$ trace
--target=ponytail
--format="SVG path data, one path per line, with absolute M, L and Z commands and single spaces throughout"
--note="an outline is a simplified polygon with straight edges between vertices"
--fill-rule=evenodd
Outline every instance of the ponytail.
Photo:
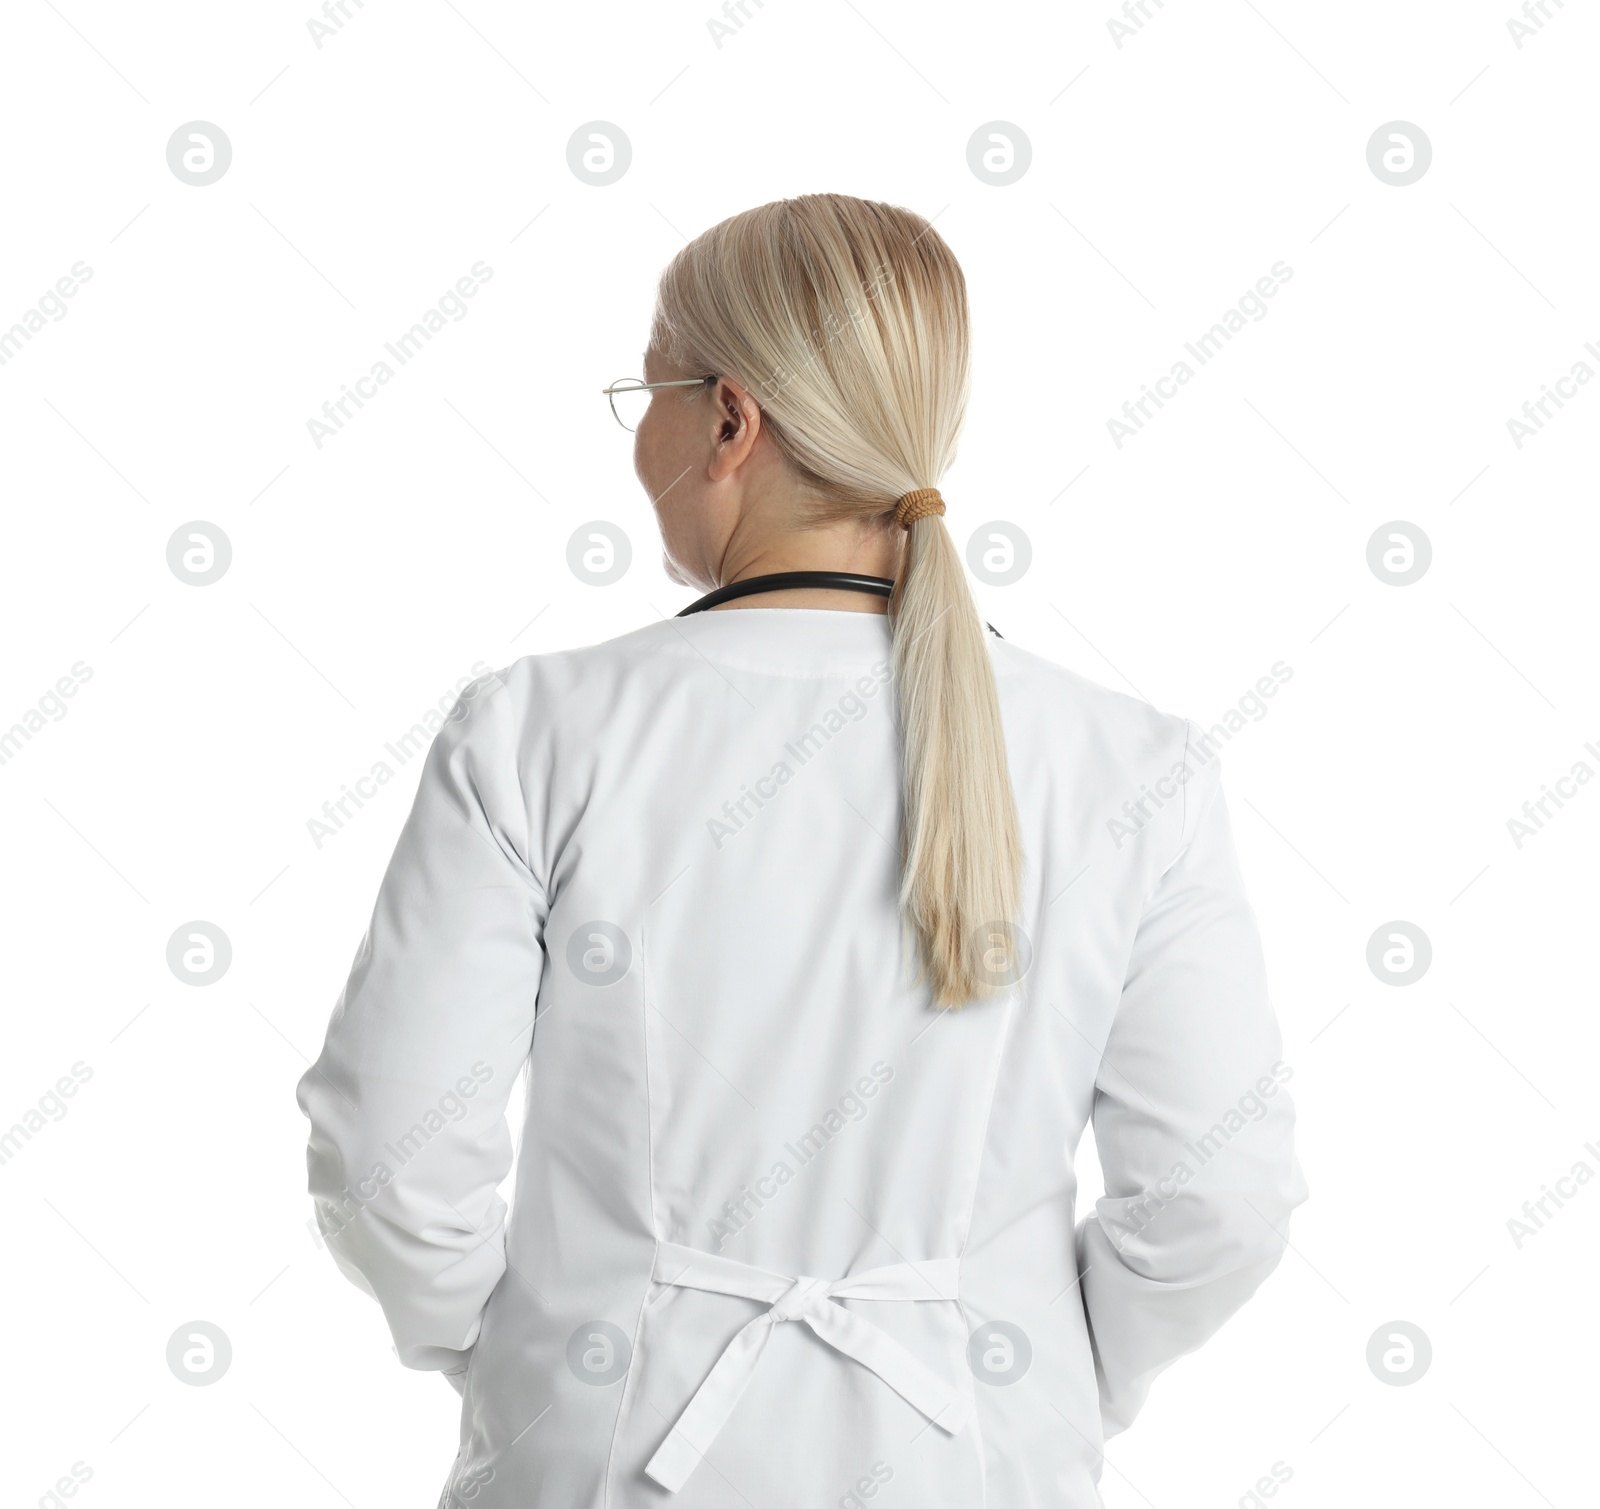
M 895 506 L 911 492 L 924 499 L 954 458 L 968 391 L 968 322 L 964 277 L 948 247 L 923 217 L 895 206 L 825 193 L 774 202 L 724 220 L 681 249 L 661 277 L 651 344 L 685 369 L 733 375 L 757 397 L 772 441 L 814 498 L 812 523 L 852 519 L 875 528 L 906 529 L 905 559 L 889 604 L 899 714 L 902 794 L 900 910 L 936 1007 L 957 1007 L 1013 984 L 1012 930 L 1018 918 L 1022 852 L 992 662 L 958 552 L 939 513 Z
M 936 1006 L 946 1007 L 985 997 L 1011 981 L 1011 926 L 1017 918 L 1021 847 L 993 669 L 983 627 L 972 600 L 957 550 L 940 516 L 931 514 L 910 524 L 904 561 L 890 604 L 894 665 L 900 717 L 903 802 L 901 904 L 903 920 L 915 933 Z

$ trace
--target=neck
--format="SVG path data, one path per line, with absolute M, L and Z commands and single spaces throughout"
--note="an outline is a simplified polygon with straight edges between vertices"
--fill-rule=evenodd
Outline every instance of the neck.
M 797 571 L 833 571 L 892 579 L 898 578 L 904 550 L 903 530 L 863 532 L 857 528 L 835 527 L 792 532 L 728 554 L 718 578 L 719 586 L 760 576 Z M 751 608 L 816 608 L 886 614 L 887 600 L 877 595 L 845 590 L 814 588 L 793 588 L 735 599 L 709 611 L 732 611 Z

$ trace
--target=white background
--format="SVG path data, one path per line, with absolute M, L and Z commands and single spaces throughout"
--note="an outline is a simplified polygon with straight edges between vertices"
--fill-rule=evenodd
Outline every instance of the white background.
M 639 369 L 655 275 L 686 237 L 751 204 L 821 189 L 891 200 L 931 216 L 966 268 L 975 325 L 974 398 L 959 463 L 942 482 L 957 540 L 998 519 L 1027 533 L 1034 565 L 1014 587 L 977 589 L 981 608 L 1009 639 L 1209 725 L 1282 660 L 1294 674 L 1222 754 L 1242 860 L 1264 933 L 1311 1191 L 1278 1274 L 1214 1342 L 1160 1379 L 1137 1426 L 1110 1444 L 1103 1488 L 1111 1509 L 1236 1505 L 1280 1462 L 1282 1506 L 1593 1504 L 1596 1186 L 1586 1185 L 1518 1248 L 1506 1222 L 1581 1159 L 1598 1172 L 1593 869 L 1600 791 L 1586 783 L 1519 848 L 1506 823 L 1580 762 L 1600 771 L 1600 707 L 1593 668 L 1596 384 L 1518 447 L 1506 422 L 1598 345 L 1594 91 L 1600 14 L 1571 2 L 1517 47 L 1507 1 L 1170 0 L 1117 47 L 1108 3 L 934 11 L 902 0 L 769 0 L 717 47 L 707 1 L 532 9 L 498 0 L 371 0 L 318 48 L 303 5 L 14 0 L 5 15 L 0 331 L 82 260 L 93 275 L 0 369 L 5 530 L 0 730 L 24 718 L 79 661 L 93 673 L 1 767 L 7 1050 L 0 1058 L 0 1129 L 24 1117 L 77 1062 L 93 1075 L 0 1169 L 8 1229 L 5 1502 L 32 1506 L 79 1462 L 83 1505 L 433 1505 L 455 1449 L 457 1398 L 440 1379 L 399 1369 L 377 1310 L 313 1243 L 295 1081 L 317 1049 L 416 783 L 416 760 L 318 848 L 306 824 L 472 669 L 616 635 L 688 602 L 662 575 L 650 512 L 599 388 Z M 494 275 L 426 350 L 319 449 L 306 425 L 480 259 Z M 1120 449 L 1106 425 L 1279 260 L 1294 276 L 1216 359 Z M 627 531 L 634 564 L 614 587 L 585 586 L 565 565 L 568 538 L 596 518 Z M 168 1336 L 195 1319 L 225 1331 L 234 1359 L 219 1383 L 186 1387 L 165 1364 Z M 189 986 L 166 965 L 167 939 L 194 919 L 222 929 L 234 959 L 217 984 Z M 1395 919 L 1424 930 L 1434 959 L 1417 984 L 1387 985 L 1366 964 L 1368 938 Z M 1433 1364 L 1408 1387 L 1381 1382 L 1365 1361 L 1369 1336 L 1398 1319 L 1427 1333 Z M 168 169 L 167 140 L 189 121 L 214 122 L 233 145 L 230 170 L 203 188 Z M 1429 172 L 1399 188 L 1368 168 L 1368 138 L 1396 119 L 1418 125 L 1434 148 Z M 595 119 L 626 133 L 633 164 L 607 188 L 568 169 L 568 138 Z M 203 588 L 168 569 L 168 539 L 194 520 L 227 534 L 231 569 Z M 1393 520 L 1427 534 L 1431 568 L 1402 588 L 1368 568 L 1368 539 Z M 968 139 L 998 119 L 1032 143 L 1029 171 L 998 188 L 968 168 Z

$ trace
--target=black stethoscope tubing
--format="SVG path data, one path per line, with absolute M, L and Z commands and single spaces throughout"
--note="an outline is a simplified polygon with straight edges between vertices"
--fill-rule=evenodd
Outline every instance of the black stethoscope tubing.
M 682 617 L 716 607 L 723 603 L 754 594 L 800 588 L 817 588 L 854 591 L 889 598 L 895 585 L 893 579 L 833 571 L 800 571 L 762 575 L 734 582 L 713 590 L 679 612 L 676 616 Z M 998 637 L 1004 637 L 991 625 L 985 625 Z

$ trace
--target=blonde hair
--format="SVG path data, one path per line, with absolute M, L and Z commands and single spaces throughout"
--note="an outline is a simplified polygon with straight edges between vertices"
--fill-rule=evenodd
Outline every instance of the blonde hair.
M 910 491 L 934 486 L 954 459 L 970 385 L 966 283 L 953 253 L 922 216 L 895 206 L 831 193 L 777 201 L 735 215 L 701 234 L 677 254 L 661 277 L 650 345 L 684 371 L 727 375 L 747 388 L 762 408 L 765 430 L 814 499 L 808 522 L 821 525 L 849 518 L 875 528 L 895 528 L 895 501 Z M 903 803 L 900 909 L 937 1007 L 986 998 L 1015 976 L 995 955 L 1008 955 L 1018 907 L 1022 853 L 992 663 L 959 555 L 941 516 L 929 515 L 910 524 L 901 572 L 889 603 L 900 732 Z

